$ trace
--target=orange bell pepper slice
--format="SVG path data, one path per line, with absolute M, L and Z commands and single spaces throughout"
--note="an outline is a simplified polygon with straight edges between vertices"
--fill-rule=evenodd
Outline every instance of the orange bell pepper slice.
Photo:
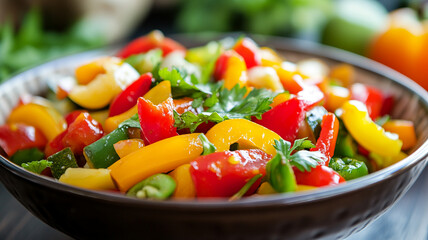
M 399 139 L 403 142 L 402 150 L 408 150 L 415 146 L 417 141 L 415 130 L 413 122 L 405 120 L 389 120 L 382 126 L 385 130 L 386 131 L 398 134 Z

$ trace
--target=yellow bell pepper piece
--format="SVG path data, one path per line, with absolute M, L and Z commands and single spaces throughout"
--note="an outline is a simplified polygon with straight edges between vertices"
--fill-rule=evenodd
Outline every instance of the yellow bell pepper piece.
M 106 71 L 108 71 L 104 74 L 99 74 L 90 82 L 86 85 L 78 85 L 73 87 L 68 96 L 74 102 L 83 107 L 87 109 L 97 109 L 102 108 L 106 106 L 112 101 L 114 97 L 118 94 L 125 88 L 133 82 L 140 76 L 139 73 L 128 64 L 124 62 L 121 66 L 118 65 L 110 64 Z
M 213 127 L 207 132 L 206 136 L 211 143 L 216 147 L 216 151 L 220 152 L 229 150 L 231 144 L 238 142 L 239 145 L 247 146 L 250 145 L 254 148 L 260 149 L 267 153 L 272 155 L 276 154 L 276 150 L 273 146 L 274 144 L 274 140 L 279 140 L 280 136 L 274 132 L 260 125 L 245 119 L 231 119 L 217 124 Z
M 403 142 L 402 150 L 406 150 L 410 149 L 416 145 L 417 140 L 413 122 L 412 121 L 402 120 L 389 120 L 382 126 L 386 131 L 398 134 L 400 140 L 404 141 Z
M 280 80 L 274 68 L 270 67 L 266 67 L 258 66 L 251 68 L 248 72 L 248 80 L 247 84 L 256 88 L 264 88 L 269 89 L 276 92 L 277 91 L 284 91 L 284 89 Z
M 122 158 L 131 153 L 143 147 L 144 147 L 144 141 L 141 139 L 125 139 L 127 140 L 122 140 L 114 144 L 113 145 L 114 148 L 119 157 Z
M 296 192 L 305 191 L 317 189 L 317 187 L 306 185 L 297 185 Z
M 174 193 L 172 197 L 175 198 L 194 198 L 196 195 L 196 191 L 190 172 L 190 164 L 185 164 L 180 166 L 170 173 L 168 174 L 175 180 L 176 184 L 176 188 Z
M 232 89 L 238 83 L 241 87 L 246 85 L 248 79 L 247 72 L 247 68 L 244 60 L 241 56 L 237 54 L 233 54 L 229 59 L 227 62 L 227 68 L 224 75 L 224 87 L 228 89 Z
M 165 139 L 144 147 L 120 159 L 108 168 L 111 170 L 111 175 L 116 184 L 119 188 L 121 192 L 126 192 L 137 183 L 154 174 L 168 172 L 184 164 L 189 163 L 200 155 L 203 150 L 202 142 L 199 138 L 199 133 L 189 134 L 181 135 Z
M 105 66 L 110 63 L 119 65 L 120 63 L 121 65 L 121 61 L 119 58 L 111 57 L 102 57 L 91 62 L 78 67 L 75 71 L 76 80 L 78 84 L 85 85 L 92 81 L 97 75 L 106 73 L 106 69 Z
M 273 99 L 273 102 L 269 105 L 273 108 L 278 105 L 290 99 L 291 98 L 291 94 L 288 92 L 284 92 L 279 94 Z
M 263 182 L 260 186 L 257 191 L 257 194 L 264 195 L 275 194 L 277 193 L 273 188 L 268 182 Z
M 330 112 L 334 112 L 334 111 L 342 106 L 346 101 L 350 100 L 351 95 L 349 89 L 344 87 L 338 86 L 329 86 L 328 88 L 327 86 L 326 97 L 326 101 L 325 105 L 326 109 Z
M 385 157 L 386 156 L 381 156 L 378 154 L 372 152 L 369 154 L 369 158 L 373 160 L 376 163 L 378 171 L 380 169 L 381 169 L 385 168 L 398 162 L 402 160 L 408 156 L 406 153 L 402 152 L 400 152 L 395 156 L 389 157 L 391 156 Z
M 399 154 L 402 146 L 402 141 L 399 139 L 397 134 L 387 132 L 381 127 L 375 124 L 370 118 L 366 106 L 362 102 L 354 100 L 346 101 L 342 106 L 342 111 L 341 117 L 346 127 L 354 139 L 361 145 L 369 151 L 387 157 L 392 157 Z
M 145 98 L 149 100 L 154 104 L 156 105 L 161 103 L 166 99 L 172 96 L 171 93 L 171 86 L 170 81 L 163 81 L 154 87 L 145 94 L 144 97 Z M 130 118 L 135 115 L 138 111 L 137 105 L 133 105 L 135 106 L 121 114 L 111 117 L 107 118 L 104 125 L 105 125 L 105 129 L 104 129 L 107 133 L 111 132 L 117 128 L 120 123 Z
M 270 48 L 266 47 L 261 47 L 259 50 L 261 54 L 261 65 L 264 66 L 273 66 L 277 65 L 280 66 L 283 61 L 283 60 L 275 51 Z
M 22 123 L 33 126 L 40 130 L 46 137 L 50 141 L 66 129 L 67 125 L 64 119 L 59 112 L 52 107 L 48 105 L 41 105 L 33 103 L 28 103 L 30 104 L 21 105 L 14 109 L 9 116 L 7 122 L 8 124 L 15 123 Z
M 355 75 L 356 75 L 354 67 L 348 64 L 341 64 L 333 67 L 332 68 L 329 74 L 330 78 L 332 78 L 340 81 L 344 87 L 348 87 L 352 85 L 354 81 Z
M 68 168 L 63 175 L 60 176 L 59 182 L 60 182 L 83 188 L 98 190 L 115 190 L 116 188 L 111 178 L 110 174 L 110 170 L 106 169 L 100 169 L 78 168 Z

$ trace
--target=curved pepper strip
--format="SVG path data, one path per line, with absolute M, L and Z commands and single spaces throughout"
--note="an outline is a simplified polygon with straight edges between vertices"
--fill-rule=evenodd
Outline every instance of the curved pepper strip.
M 173 101 L 171 97 L 166 100 L 160 104 L 156 105 L 149 100 L 142 97 L 138 99 L 138 114 L 142 132 L 146 140 L 150 144 L 171 137 L 178 135 L 177 130 L 174 126 L 175 121 L 173 116 L 174 106 Z
M 371 119 L 364 103 L 355 100 L 351 100 L 344 103 L 342 107 L 342 113 L 341 117 L 347 129 L 355 140 L 361 145 L 369 151 L 376 153 L 382 156 L 395 156 L 399 154 L 402 146 L 402 141 L 398 139 L 398 135 L 387 132 L 381 127 L 375 124 Z
M 153 49 L 158 48 L 162 50 L 164 56 L 168 55 L 170 52 L 177 51 L 186 52 L 186 48 L 177 42 L 169 38 L 166 38 L 160 31 L 156 30 L 145 36 L 140 37 L 134 40 L 127 45 L 119 52 L 117 56 L 121 58 L 126 58 L 132 55 L 142 53 L 148 52 L 148 51 Z
M 125 112 L 131 108 L 136 104 L 138 98 L 144 95 L 150 90 L 150 86 L 152 82 L 152 73 L 146 73 L 142 75 L 138 79 L 121 92 L 112 102 L 110 105 L 109 113 L 109 117 L 121 114 L 121 113 Z
M 384 99 L 382 92 L 375 88 L 360 83 L 356 83 L 351 86 L 351 99 L 353 100 L 357 100 L 363 102 L 366 106 L 371 119 L 376 120 L 380 115 L 382 109 L 383 97 Z
M 245 145 L 245 146 L 256 147 L 262 150 L 267 153 L 272 155 L 276 154 L 276 150 L 273 146 L 275 140 L 279 140 L 281 137 L 274 132 L 258 124 L 245 119 L 231 119 L 217 124 L 213 127 L 207 132 L 206 136 L 211 143 L 216 147 L 216 152 L 221 152 L 229 150 L 230 145 L 237 142 L 240 146 Z
M 329 164 L 329 162 L 334 153 L 337 137 L 339 130 L 339 122 L 335 115 L 333 113 L 329 113 L 325 115 L 324 114 L 323 119 L 321 125 L 321 130 L 320 135 L 316 143 L 316 144 L 315 148 L 312 148 L 311 151 L 320 151 L 326 157 L 325 164 L 327 167 Z
M 199 137 L 199 133 L 189 134 L 181 135 L 165 139 L 144 147 L 123 157 L 107 168 L 111 170 L 111 176 L 121 192 L 125 192 L 140 181 L 149 177 L 157 173 L 166 172 L 173 170 L 182 165 L 190 162 L 200 156 L 203 150 L 202 143 Z

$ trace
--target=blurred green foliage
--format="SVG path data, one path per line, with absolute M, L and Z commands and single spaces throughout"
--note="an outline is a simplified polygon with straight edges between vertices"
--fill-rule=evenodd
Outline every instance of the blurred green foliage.
M 0 83 L 15 73 L 30 67 L 61 56 L 101 46 L 104 42 L 101 34 L 93 24 L 84 21 L 76 22 L 71 28 L 66 31 L 61 33 L 55 32 L 48 32 L 43 30 L 42 17 L 38 9 L 32 9 L 26 16 L 16 34 L 10 21 L 5 22 L 0 28 Z
M 314 39 L 316 40 L 319 36 L 319 31 L 332 14 L 334 4 L 332 0 L 206 0 L 202 1 L 198 0 L 182 0 L 182 8 L 179 14 L 177 23 L 180 30 L 187 32 L 216 31 L 216 32 L 243 31 L 260 34 L 271 35 L 284 35 Z

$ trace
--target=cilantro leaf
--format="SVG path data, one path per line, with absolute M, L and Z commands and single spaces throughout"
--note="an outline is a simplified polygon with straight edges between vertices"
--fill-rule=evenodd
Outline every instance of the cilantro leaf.
M 25 169 L 32 172 L 39 174 L 45 169 L 48 167 L 51 167 L 52 163 L 51 161 L 45 160 L 42 160 L 38 161 L 34 161 L 26 163 L 23 163 L 21 166 Z
M 205 135 L 206 134 L 201 134 L 198 136 L 202 143 L 203 147 L 203 151 L 201 155 L 207 155 L 215 152 L 216 151 L 216 147 L 209 141 Z

